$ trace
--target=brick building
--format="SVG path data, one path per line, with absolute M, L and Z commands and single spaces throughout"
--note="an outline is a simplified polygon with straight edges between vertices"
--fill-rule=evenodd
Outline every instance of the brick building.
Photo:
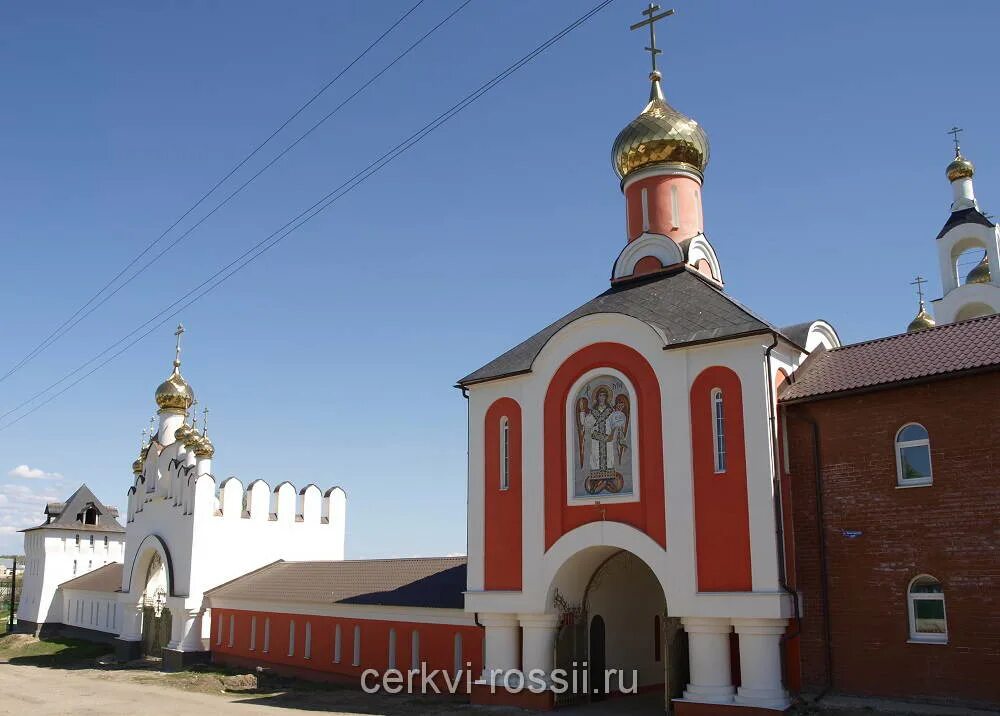
M 780 395 L 787 438 L 785 518 L 790 522 L 790 573 L 801 596 L 801 684 L 804 691 L 832 690 L 860 694 L 998 703 L 1000 696 L 1000 538 L 1000 314 L 816 353 L 808 359 Z

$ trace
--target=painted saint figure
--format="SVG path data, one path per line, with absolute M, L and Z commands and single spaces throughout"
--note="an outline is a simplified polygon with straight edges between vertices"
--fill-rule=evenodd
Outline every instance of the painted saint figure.
M 627 441 L 621 434 L 627 430 L 627 416 L 620 408 L 623 404 L 612 405 L 612 391 L 607 385 L 599 385 L 593 393 L 594 406 L 588 411 L 579 413 L 579 425 L 583 426 L 589 439 L 589 475 L 585 484 L 588 493 L 593 494 L 604 491 L 616 493 L 621 491 L 624 483 L 622 474 L 615 468 L 622 460 Z

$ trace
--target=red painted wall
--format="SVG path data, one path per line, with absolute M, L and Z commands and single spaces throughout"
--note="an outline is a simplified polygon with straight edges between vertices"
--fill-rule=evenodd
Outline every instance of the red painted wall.
M 520 405 L 512 398 L 500 398 L 491 405 L 485 415 L 484 465 L 485 485 L 485 590 L 518 590 L 522 589 L 522 420 Z M 509 455 L 509 488 L 501 491 L 501 422 L 504 417 L 508 419 Z
M 887 697 L 936 698 L 1000 706 L 1000 573 L 997 554 L 1000 514 L 1000 372 L 991 372 L 791 405 L 783 408 L 788 427 L 797 586 L 803 595 L 801 658 L 803 689 L 814 690 L 827 686 L 827 667 L 832 667 L 832 688 L 839 692 Z M 948 631 L 948 644 L 910 643 L 906 591 L 912 577 L 929 573 L 943 585 Z M 907 422 L 920 422 L 929 433 L 933 474 L 932 486 L 897 489 L 894 441 L 896 431 Z M 812 420 L 818 425 L 820 470 L 829 603 L 824 602 Z M 832 663 L 827 665 L 824 613 L 829 613 Z
M 630 183 L 625 192 L 628 232 L 628 241 L 633 241 L 643 234 L 642 190 L 646 188 L 650 233 L 664 235 L 679 243 L 700 233 L 702 220 L 700 202 L 695 197 L 696 192 L 700 193 L 700 184 L 690 177 L 678 175 L 676 176 L 652 176 Z M 678 216 L 673 216 L 670 187 L 677 187 Z
M 544 402 L 544 457 L 545 549 L 549 548 L 564 534 L 584 524 L 604 519 L 628 524 L 644 532 L 661 546 L 666 547 L 661 405 L 660 388 L 654 372 L 643 356 L 630 347 L 618 343 L 604 342 L 588 346 L 571 355 L 556 372 L 549 385 Z M 566 406 L 573 383 L 584 373 L 597 368 L 613 368 L 624 374 L 635 387 L 638 419 L 638 482 L 640 498 L 637 502 L 571 506 L 567 504 L 567 459 Z
M 743 411 L 741 382 L 735 372 L 723 366 L 712 366 L 702 371 L 692 385 L 690 397 L 691 408 L 697 574 L 699 591 L 750 591 L 752 587 L 749 523 Z M 722 390 L 726 457 L 726 471 L 716 475 L 711 392 L 717 388 Z
M 454 634 L 461 634 L 463 643 L 463 665 L 470 661 L 474 679 L 482 670 L 482 631 L 479 627 L 408 622 L 366 620 L 242 610 L 212 609 L 211 649 L 214 658 L 233 656 L 266 664 L 276 664 L 360 679 L 364 669 L 373 668 L 381 672 L 388 668 L 390 628 L 396 631 L 396 668 L 404 672 L 412 668 L 421 668 L 411 662 L 411 635 L 415 629 L 420 633 L 420 656 L 428 671 L 438 669 L 454 673 Z M 360 665 L 353 666 L 355 624 L 361 627 Z M 334 662 L 334 631 L 337 624 L 341 626 L 341 662 Z M 305 658 L 305 626 L 311 624 L 311 657 Z M 295 621 L 295 647 L 293 656 L 288 654 L 290 624 Z M 270 639 L 268 652 L 263 651 L 265 618 L 270 620 Z M 256 617 L 256 649 L 250 650 L 251 617 Z M 235 618 L 233 647 L 229 646 L 229 633 L 230 614 Z M 222 622 L 221 643 L 218 638 L 219 618 Z

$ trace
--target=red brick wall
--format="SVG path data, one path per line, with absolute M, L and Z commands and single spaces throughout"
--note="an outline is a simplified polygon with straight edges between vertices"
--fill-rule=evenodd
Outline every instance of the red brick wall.
M 1000 703 L 1000 438 L 1000 373 L 992 372 L 783 407 L 788 431 L 790 485 L 795 541 L 795 578 L 804 598 L 801 646 L 802 688 L 815 690 L 825 684 L 826 664 L 814 469 L 812 419 L 818 424 L 829 590 L 833 689 L 842 692 L 898 697 L 926 697 Z M 931 574 L 943 584 L 949 636 L 947 645 L 910 643 L 906 591 L 911 579 L 920 574 Z M 922 423 L 930 435 L 933 486 L 897 489 L 894 440 L 897 429 L 910 421 Z M 843 531 L 861 531 L 861 535 L 850 539 Z

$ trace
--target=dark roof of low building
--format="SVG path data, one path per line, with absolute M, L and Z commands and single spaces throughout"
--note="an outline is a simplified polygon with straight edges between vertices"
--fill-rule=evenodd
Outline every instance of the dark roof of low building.
M 354 604 L 461 609 L 464 605 L 467 558 L 463 557 L 405 558 L 357 560 L 288 562 L 278 561 L 209 590 L 205 593 L 211 597 L 278 602 L 286 601 L 331 604 Z
M 513 375 L 529 372 L 534 361 L 545 345 L 558 331 L 581 317 L 602 313 L 616 313 L 630 316 L 654 326 L 665 335 L 668 348 L 778 330 L 695 272 L 681 267 L 649 277 L 617 284 L 479 369 L 460 380 L 459 385 L 464 386 Z
M 977 224 L 989 227 L 993 227 L 994 223 L 977 209 L 973 207 L 952 212 L 936 238 L 939 239 L 956 226 L 969 223 Z
M 59 529 L 122 533 L 126 531 L 115 518 L 118 516 L 118 509 L 102 504 L 84 483 L 63 503 L 52 502 L 47 504 L 44 513 L 49 521 L 38 526 L 19 531 L 25 532 L 37 529 Z M 82 520 L 82 516 L 89 507 L 94 507 L 98 512 L 97 524 L 85 524 Z
M 794 374 L 791 382 L 786 383 L 780 394 L 780 402 L 787 403 L 811 400 L 843 393 L 887 387 L 909 382 L 925 380 L 971 370 L 1000 368 L 1000 313 L 988 316 L 897 335 L 812 353 Z
M 62 583 L 58 586 L 64 589 L 72 589 L 99 592 L 119 592 L 122 582 L 123 566 L 121 562 L 111 562 L 87 573 Z

